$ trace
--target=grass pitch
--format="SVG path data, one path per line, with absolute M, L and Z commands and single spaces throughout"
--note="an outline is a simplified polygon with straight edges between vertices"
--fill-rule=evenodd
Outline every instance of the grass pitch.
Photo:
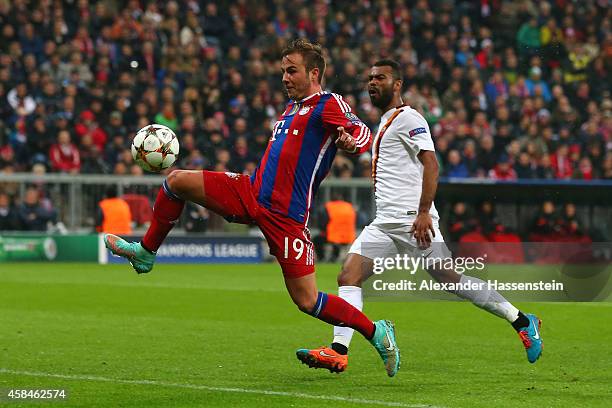
M 318 346 L 331 341 L 331 327 L 298 311 L 287 296 L 278 265 L 157 265 L 152 274 L 137 276 L 127 265 L 51 264 L 0 264 L 0 389 L 5 393 L 10 388 L 67 389 L 68 399 L 51 403 L 55 406 L 114 407 L 194 406 L 299 407 L 319 406 L 484 407 L 610 407 L 611 393 L 612 341 L 611 304 L 520 304 L 521 309 L 537 313 L 543 320 L 544 355 L 534 366 L 528 363 L 517 335 L 508 324 L 464 302 L 366 303 L 366 313 L 374 319 L 387 318 L 395 322 L 402 355 L 402 367 L 396 378 L 389 379 L 378 356 L 368 343 L 356 334 L 351 350 L 348 372 L 338 375 L 306 368 L 295 359 L 296 348 Z M 336 265 L 320 265 L 317 270 L 320 289 L 335 292 Z M 11 402 L 3 398 L 0 403 L 15 406 L 48 405 L 40 402 Z

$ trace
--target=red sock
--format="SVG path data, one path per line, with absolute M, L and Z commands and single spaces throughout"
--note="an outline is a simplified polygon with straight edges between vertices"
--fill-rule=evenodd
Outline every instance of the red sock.
M 374 333 L 375 327 L 372 321 L 367 318 L 363 313 L 343 299 L 332 294 L 328 294 L 319 292 L 317 302 L 312 314 L 319 319 L 336 326 L 348 326 L 359 332 L 367 339 L 371 339 Z
M 166 181 L 165 180 L 163 185 L 158 193 L 153 210 L 153 218 L 149 227 L 142 241 L 143 247 L 148 250 L 154 252 L 158 250 L 164 240 L 179 218 L 184 207 L 185 202 L 170 191 Z

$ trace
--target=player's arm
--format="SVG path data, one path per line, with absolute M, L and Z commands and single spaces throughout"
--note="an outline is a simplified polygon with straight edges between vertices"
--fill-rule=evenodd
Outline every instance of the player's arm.
M 407 148 L 413 150 L 424 167 L 422 185 L 422 189 L 417 216 L 414 222 L 411 230 L 418 244 L 421 248 L 425 248 L 429 247 L 432 238 L 435 237 L 435 232 L 432 219 L 429 212 L 433 203 L 437 188 L 439 167 L 432 138 L 430 132 L 428 124 L 422 116 L 408 113 L 407 116 L 403 117 L 400 128 L 400 133 L 403 141 Z
M 333 94 L 326 104 L 322 115 L 324 126 L 331 130 L 337 134 L 335 142 L 338 148 L 353 154 L 360 154 L 366 152 L 370 147 L 372 141 L 370 129 L 351 111 L 350 107 L 339 95 Z
M 439 165 L 434 151 L 426 150 L 421 150 L 417 156 L 419 160 L 424 166 L 422 187 L 422 191 L 419 204 L 418 213 L 425 213 L 429 214 L 436 192 L 438 183 Z
M 426 248 L 430 246 L 432 237 L 435 237 L 435 231 L 433 227 L 433 222 L 429 212 L 433 202 L 437 188 L 439 167 L 435 153 L 431 150 L 421 150 L 417 156 L 419 160 L 424 166 L 421 197 L 420 198 L 417 216 L 413 225 L 412 230 L 419 246 L 422 248 Z M 429 234 L 431 231 L 431 237 Z

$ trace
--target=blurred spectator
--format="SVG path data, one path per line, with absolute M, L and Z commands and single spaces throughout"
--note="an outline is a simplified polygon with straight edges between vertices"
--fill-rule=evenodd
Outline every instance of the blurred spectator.
M 123 123 L 123 116 L 120 112 L 115 110 L 111 112 L 109 122 L 105 130 L 106 135 L 112 138 L 119 136 L 126 138 L 127 134 L 127 130 Z
M 17 216 L 13 207 L 10 196 L 4 192 L 0 192 L 0 231 L 6 231 L 17 230 L 19 226 Z
M 572 178 L 576 179 L 587 180 L 591 180 L 594 178 L 593 169 L 591 161 L 588 157 L 583 157 L 579 162 L 578 166 L 574 172 Z
M 356 239 L 357 212 L 351 203 L 345 200 L 341 193 L 333 192 L 331 200 L 326 203 L 324 209 L 321 213 L 319 222 L 321 229 L 321 234 L 315 241 L 317 255 L 319 259 L 324 259 L 330 262 L 337 262 L 339 258 L 347 248 Z M 330 244 L 331 254 L 327 255 L 324 246 L 325 243 Z
M 468 140 L 465 144 L 463 151 L 463 160 L 468 170 L 468 174 L 471 176 L 476 175 L 478 170 L 478 165 L 476 145 L 473 140 Z
M 49 157 L 48 159 L 49 150 L 54 141 L 53 134 L 49 126 L 43 117 L 36 117 L 31 124 L 28 131 L 28 149 L 31 156 L 30 161 L 33 162 L 43 163 L 48 166 L 49 164 Z
M 537 168 L 536 175 L 537 173 L 537 178 L 542 179 L 555 179 L 556 175 L 555 170 L 552 166 L 550 156 L 545 155 L 540 158 L 539 164 Z
M 120 159 L 121 154 L 128 148 L 126 141 L 123 136 L 119 134 L 120 135 L 114 135 L 110 141 L 105 148 L 103 155 L 105 162 L 109 168 L 114 168 L 115 165 Z
M 496 165 L 497 161 L 497 156 L 494 150 L 494 144 L 492 136 L 483 136 L 480 142 L 477 159 L 479 168 L 483 170 L 487 174 Z
M 178 125 L 178 121 L 172 103 L 166 103 L 161 111 L 156 115 L 154 119 L 155 123 L 161 124 L 168 127 L 174 131 L 177 131 Z
M 490 170 L 489 175 L 490 178 L 496 180 L 511 181 L 517 179 L 517 175 L 516 171 L 512 167 L 512 163 L 510 158 L 508 155 L 504 155 L 499 158 L 499 162 L 494 168 Z
M 542 71 L 540 67 L 535 66 L 530 69 L 529 74 L 529 79 L 524 80 L 528 90 L 530 96 L 539 96 L 543 97 L 546 102 L 549 102 L 552 98 L 550 90 L 547 83 L 541 79 Z
M 102 130 L 96 121 L 93 112 L 89 110 L 85 110 L 80 115 L 80 121 L 75 126 L 75 132 L 78 137 L 82 139 L 86 134 L 90 137 L 93 144 L 97 147 L 99 151 L 103 151 L 106 145 L 107 137 L 106 133 Z
M 451 150 L 448 155 L 448 163 L 445 168 L 446 174 L 447 177 L 464 178 L 469 177 L 469 171 L 467 166 L 464 162 L 460 154 L 457 150 Z
M 508 86 L 506 81 L 503 77 L 501 71 L 496 71 L 491 77 L 485 88 L 486 93 L 488 98 L 492 104 L 500 97 L 505 98 L 508 96 Z
M 478 229 L 477 221 L 469 210 L 465 202 L 456 202 L 453 206 L 450 214 L 448 218 L 448 231 L 451 242 L 459 242 L 462 236 Z
M 39 192 L 36 188 L 30 187 L 26 191 L 22 204 L 17 207 L 17 218 L 19 222 L 19 226 L 21 230 L 30 231 L 46 231 L 51 224 L 55 223 L 57 215 L 55 210 L 42 203 Z
M 12 89 L 7 94 L 6 98 L 11 108 L 12 108 L 16 115 L 21 116 L 27 116 L 33 113 L 37 105 L 35 100 L 28 92 L 27 84 L 24 82 L 20 82 Z
M 105 172 L 107 164 L 105 163 L 99 146 L 94 144 L 91 134 L 86 134 L 81 138 L 80 151 L 80 160 L 81 164 L 80 171 L 86 174 L 97 174 Z
M 568 145 L 564 144 L 559 146 L 556 152 L 550 156 L 550 162 L 555 174 L 555 177 L 561 179 L 567 179 L 571 177 L 573 173 L 573 167 L 571 162 L 569 158 L 569 149 Z
M 583 235 L 584 231 L 578 218 L 576 212 L 576 208 L 575 204 L 571 203 L 566 203 L 563 208 L 563 211 L 560 222 L 561 224 L 561 232 L 564 236 L 569 237 L 574 237 Z
M 560 219 L 556 212 L 554 204 L 550 201 L 545 201 L 542 205 L 534 221 L 531 231 L 530 240 L 535 242 L 540 241 L 546 241 L 557 238 L 560 233 L 562 228 Z
M 483 201 L 480 205 L 478 209 L 478 214 L 477 218 L 481 233 L 486 236 L 496 232 L 504 232 L 505 228 L 499 221 L 496 215 L 495 210 L 494 204 L 490 201 Z
M 517 161 L 514 166 L 514 170 L 518 179 L 531 179 L 537 177 L 537 168 L 535 163 L 527 152 L 521 152 Z
M 49 152 L 51 167 L 54 171 L 73 173 L 79 172 L 81 165 L 80 154 L 76 146 L 70 141 L 70 133 L 66 130 L 61 130 L 58 134 L 57 139 L 57 143 L 52 145 Z
M 98 203 L 96 222 L 96 230 L 99 232 L 121 235 L 129 235 L 132 231 L 132 215 L 129 207 L 125 200 L 118 196 L 117 188 L 114 184 L 106 188 L 105 198 Z
M 517 42 L 519 46 L 519 52 L 526 57 L 537 54 L 541 44 L 540 35 L 540 31 L 536 17 L 531 17 L 528 21 L 522 24 L 519 29 L 517 35 Z

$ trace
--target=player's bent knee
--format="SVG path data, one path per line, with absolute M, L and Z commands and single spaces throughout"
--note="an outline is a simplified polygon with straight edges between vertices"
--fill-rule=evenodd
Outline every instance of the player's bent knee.
M 184 170 L 172 170 L 166 178 L 166 182 L 172 193 L 180 196 L 183 188 L 182 184 L 184 183 Z
M 349 254 L 342 266 L 342 268 L 337 278 L 338 286 L 356 286 L 360 287 L 365 278 L 369 275 L 367 270 L 372 268 L 364 260 L 366 259 L 354 254 Z
M 167 177 L 166 182 L 170 191 L 181 199 L 186 200 L 199 202 L 203 197 L 202 184 L 200 181 L 201 173 L 187 170 L 174 170 Z
M 360 271 L 355 271 L 354 268 L 347 267 L 346 265 L 343 265 L 341 271 L 338 275 L 337 280 L 338 286 L 361 286 L 362 280 L 362 275 Z
M 317 301 L 316 297 L 303 297 L 305 298 L 295 299 L 294 298 L 294 302 L 299 309 L 301 311 L 310 315 L 315 307 Z

